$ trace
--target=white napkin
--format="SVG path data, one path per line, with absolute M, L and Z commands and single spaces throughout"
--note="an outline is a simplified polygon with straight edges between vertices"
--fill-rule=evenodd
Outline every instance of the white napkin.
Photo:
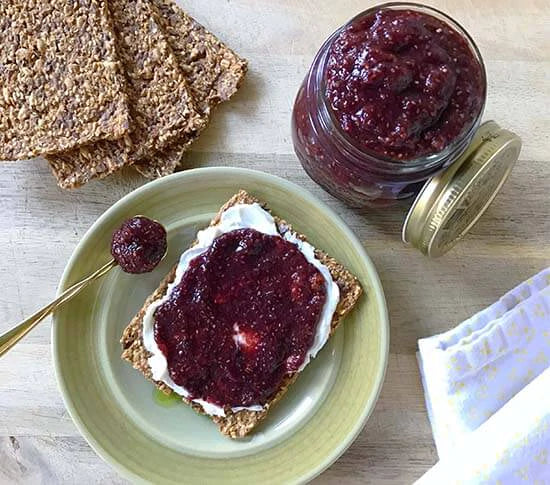
M 475 431 L 464 437 L 461 446 L 456 448 L 453 454 L 441 459 L 435 466 L 416 482 L 416 485 L 476 485 L 480 484 L 511 485 L 521 484 L 550 485 L 550 369 L 547 369 L 514 397 Z
M 527 385 L 550 366 L 550 267 L 531 279 L 515 288 L 494 304 L 448 332 L 419 341 L 419 361 L 428 411 L 437 448 L 442 463 L 459 462 L 456 455 L 467 456 L 469 449 L 477 449 L 471 443 L 483 443 L 489 447 L 487 440 L 496 440 L 489 448 L 477 450 L 490 454 L 498 445 L 514 447 L 514 441 L 503 442 L 505 432 L 516 428 L 517 423 L 523 423 L 524 415 L 530 408 L 519 411 L 520 405 L 510 402 L 505 415 L 509 421 L 500 434 L 489 436 L 488 431 L 496 420 L 502 427 L 503 419 L 497 412 L 515 396 L 519 401 L 521 389 L 521 403 L 533 401 L 532 406 L 541 405 L 541 400 L 535 397 L 529 398 L 530 389 L 540 389 L 543 384 Z M 516 430 L 527 438 L 532 433 L 538 434 L 538 430 L 529 428 L 525 426 Z M 546 430 L 540 440 L 550 442 L 550 431 Z M 545 378 L 548 395 L 546 399 L 550 399 L 549 376 Z M 519 481 L 505 481 L 501 483 L 519 483 Z M 493 471 L 498 474 L 499 467 Z M 546 408 L 550 409 L 546 400 Z M 481 483 L 475 480 L 471 483 Z

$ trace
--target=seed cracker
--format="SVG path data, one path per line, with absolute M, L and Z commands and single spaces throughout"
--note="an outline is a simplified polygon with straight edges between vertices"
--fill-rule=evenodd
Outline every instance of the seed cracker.
M 174 267 L 161 283 L 155 292 L 147 298 L 143 306 L 124 331 L 121 340 L 123 349 L 122 358 L 130 363 L 161 390 L 167 394 L 174 392 L 162 382 L 153 380 L 148 361 L 150 354 L 143 345 L 142 335 L 143 319 L 149 305 L 165 295 L 168 285 L 175 279 L 176 267 Z M 273 405 L 282 398 L 290 386 L 298 378 L 299 373 L 286 375 L 281 386 L 269 400 L 262 411 L 254 411 L 244 410 L 236 412 L 226 409 L 226 417 L 209 416 L 218 426 L 221 433 L 231 438 L 242 438 L 252 431 L 266 416 Z M 340 291 L 340 299 L 331 323 L 331 335 L 356 304 L 362 293 L 362 289 L 356 277 L 352 274 L 341 264 L 318 248 L 314 254 L 329 270 L 334 280 L 338 284 Z M 241 190 L 225 204 L 211 222 L 210 226 L 218 223 L 222 213 L 230 207 L 239 203 L 261 203 L 258 199 Z M 292 230 L 291 226 L 284 220 L 274 216 L 277 225 L 281 233 Z M 201 406 L 191 402 L 180 396 L 183 401 L 191 406 L 198 414 L 205 414 Z M 301 239 L 306 240 L 305 236 L 299 235 Z
M 126 74 L 128 98 L 131 118 L 130 134 L 119 141 L 103 141 L 70 152 L 47 157 L 60 186 L 67 188 L 77 187 L 96 177 L 102 178 L 126 165 L 133 164 L 147 153 L 162 150 L 175 140 L 184 135 L 193 135 L 202 129 L 204 122 L 200 113 L 196 110 L 185 78 L 178 65 L 175 57 L 160 26 L 158 17 L 149 0 L 110 0 L 109 5 L 116 37 L 116 47 Z
M 38 0 L 0 0 L 0 137 L 0 160 L 26 159 L 71 148 L 100 139 L 117 139 L 128 130 L 128 111 L 120 65 L 116 57 L 114 36 L 104 0 L 57 0 L 53 2 Z
M 180 164 L 184 154 L 187 149 L 195 140 L 198 136 L 193 136 L 187 141 L 177 142 L 162 151 L 153 153 L 147 157 L 142 159 L 135 164 L 134 167 L 138 172 L 147 178 L 153 179 L 172 174 Z
M 185 75 L 197 108 L 205 118 L 205 126 L 213 107 L 222 102 L 227 100 L 237 91 L 247 71 L 247 62 L 240 57 L 171 0 L 150 0 L 158 15 L 160 26 L 166 34 L 168 42 L 176 56 L 178 64 Z M 178 165 L 184 153 L 198 136 L 198 133 L 183 136 L 170 146 L 167 150 L 145 157 L 135 164 L 135 168 L 146 177 L 155 178 L 172 173 Z

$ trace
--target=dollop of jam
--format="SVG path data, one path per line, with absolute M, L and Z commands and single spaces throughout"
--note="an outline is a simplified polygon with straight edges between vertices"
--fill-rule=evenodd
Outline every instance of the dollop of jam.
M 344 132 L 362 148 L 392 159 L 405 160 L 440 152 L 474 123 L 482 108 L 485 91 L 483 69 L 464 37 L 445 22 L 425 13 L 401 9 L 382 9 L 370 15 L 360 17 L 339 34 L 330 50 L 325 77 L 327 98 L 334 114 Z
M 326 297 L 325 280 L 317 268 L 308 261 L 296 245 L 278 236 L 267 235 L 251 229 L 239 229 L 221 235 L 215 239 L 210 247 L 191 261 L 181 280 L 171 291 L 167 300 L 156 309 L 154 315 L 154 337 L 159 348 L 167 358 L 169 374 L 174 382 L 188 390 L 190 399 L 202 399 L 219 406 L 246 406 L 265 403 L 280 386 L 285 375 L 298 370 L 313 342 L 317 325 Z
M 167 247 L 167 236 L 166 231 L 161 224 L 148 218 L 141 216 L 136 216 L 124 222 L 113 234 L 111 244 L 111 253 L 113 257 L 122 269 L 128 273 L 143 273 L 152 271 L 158 264 L 165 254 Z

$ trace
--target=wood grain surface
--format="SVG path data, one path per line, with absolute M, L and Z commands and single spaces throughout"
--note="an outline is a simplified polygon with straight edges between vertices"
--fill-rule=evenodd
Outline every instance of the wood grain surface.
M 362 0 L 208 0 L 183 0 L 183 7 L 250 60 L 250 72 L 238 96 L 217 111 L 210 126 L 186 158 L 186 167 L 229 165 L 264 170 L 298 183 L 334 208 L 360 237 L 378 269 L 387 295 L 391 319 L 391 351 L 386 381 L 376 409 L 363 432 L 347 452 L 316 481 L 321 484 L 409 484 L 434 464 L 437 458 L 426 415 L 415 355 L 417 338 L 444 331 L 494 301 L 508 289 L 550 264 L 550 11 L 547 0 L 479 0 L 453 0 L 430 2 L 458 19 L 476 39 L 487 65 L 489 84 L 485 119 L 492 119 L 522 136 L 524 144 L 520 161 L 506 186 L 469 237 L 444 258 L 432 262 L 400 242 L 400 230 L 409 202 L 384 210 L 351 210 L 321 190 L 305 175 L 293 152 L 290 136 L 290 114 L 295 93 L 319 45 L 336 27 L 374 2 Z M 145 182 L 137 176 L 126 172 L 69 193 L 57 188 L 44 159 L 0 164 L 0 332 L 5 330 L 53 298 L 59 278 L 72 251 L 91 223 L 118 199 Z M 0 361 L 0 484 L 126 483 L 98 458 L 78 433 L 64 407 L 55 382 L 50 353 L 50 321 L 45 322 Z

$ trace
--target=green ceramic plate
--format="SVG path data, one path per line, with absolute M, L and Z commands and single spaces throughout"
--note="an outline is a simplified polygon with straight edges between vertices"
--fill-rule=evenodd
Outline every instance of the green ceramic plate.
M 57 379 L 67 407 L 78 428 L 97 453 L 126 477 L 136 482 L 171 483 L 288 483 L 305 482 L 320 473 L 338 458 L 360 432 L 373 408 L 383 382 L 388 350 L 388 317 L 382 289 L 374 266 L 349 228 L 326 206 L 299 187 L 282 179 L 260 172 L 231 168 L 209 168 L 186 171 L 149 183 L 126 196 L 104 213 L 85 235 L 72 256 L 63 275 L 60 291 L 109 260 L 110 233 L 126 218 L 139 213 L 159 220 L 166 226 L 169 236 L 169 253 L 158 269 L 144 276 L 129 275 L 116 268 L 94 286 L 90 287 L 55 315 L 53 327 L 53 353 Z M 367 294 L 329 342 L 250 439 L 236 442 L 220 435 L 209 419 L 195 414 L 188 406 L 175 402 L 162 405 L 156 400 L 153 386 L 119 357 L 121 351 L 119 340 L 122 330 L 186 247 L 193 241 L 196 231 L 207 224 L 222 203 L 241 187 L 268 203 L 273 212 L 283 217 L 319 247 L 338 259 L 358 276 Z

